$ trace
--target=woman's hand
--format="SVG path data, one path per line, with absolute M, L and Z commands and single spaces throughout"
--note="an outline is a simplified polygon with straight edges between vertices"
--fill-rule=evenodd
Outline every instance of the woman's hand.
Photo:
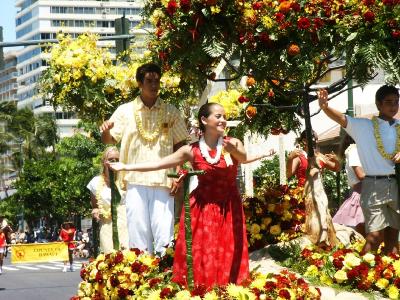
M 229 153 L 231 153 L 237 150 L 238 144 L 237 140 L 235 140 L 231 138 L 226 138 L 226 136 L 223 140 L 223 146 L 225 151 Z
M 271 148 L 265 156 L 266 157 L 272 156 L 272 155 L 276 154 L 276 150 L 272 148 L 272 150 Z
M 106 164 L 111 170 L 116 171 L 121 171 L 126 170 L 126 165 L 123 163 L 119 162 L 115 162 L 111 163 L 112 162 L 106 162 Z
M 288 159 L 292 160 L 297 157 L 299 157 L 302 153 L 303 151 L 299 149 L 294 149 L 296 150 L 291 151 L 288 156 Z

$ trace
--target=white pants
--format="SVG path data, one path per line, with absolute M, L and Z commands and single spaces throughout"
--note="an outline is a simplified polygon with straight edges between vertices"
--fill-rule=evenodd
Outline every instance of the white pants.
M 164 254 L 166 248 L 173 239 L 174 213 L 174 198 L 169 195 L 170 190 L 166 187 L 148 186 L 129 184 L 127 189 L 126 198 L 127 221 L 129 238 L 129 247 L 147 251 L 150 253 Z

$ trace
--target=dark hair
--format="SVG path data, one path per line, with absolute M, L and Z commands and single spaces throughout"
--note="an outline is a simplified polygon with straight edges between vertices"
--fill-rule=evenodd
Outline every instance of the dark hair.
M 376 91 L 375 98 L 375 103 L 383 101 L 383 100 L 386 96 L 394 94 L 395 96 L 396 94 L 398 98 L 399 96 L 399 89 L 394 86 L 387 85 L 383 85 Z
M 153 63 L 147 63 L 142 65 L 137 69 L 136 74 L 136 81 L 143 83 L 145 75 L 148 73 L 157 73 L 161 78 L 161 68 L 157 65 Z
M 355 142 L 353 138 L 346 132 L 343 129 L 340 134 L 341 136 L 339 146 L 338 155 L 341 160 L 344 156 L 345 151 L 351 144 L 355 144 Z
M 303 131 L 302 131 L 298 139 L 297 138 L 297 143 L 301 143 L 303 140 L 307 140 L 306 130 L 305 130 Z M 318 139 L 316 132 L 313 129 L 312 132 L 312 139 L 313 145 L 312 145 L 314 149 L 316 146 L 316 142 Z
M 198 113 L 198 119 L 199 127 L 202 132 L 205 132 L 205 127 L 201 119 L 203 117 L 207 118 L 211 113 L 211 107 L 218 105 L 220 106 L 220 104 L 216 103 L 207 103 L 203 105 L 202 105 L 199 110 Z

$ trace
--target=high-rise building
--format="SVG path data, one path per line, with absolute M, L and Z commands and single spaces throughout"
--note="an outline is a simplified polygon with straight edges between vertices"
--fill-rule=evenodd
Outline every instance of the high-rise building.
M 6 52 L 4 56 L 4 64 L 3 68 L 0 68 L 0 102 L 9 101 L 17 101 L 17 89 L 18 85 L 17 80 L 18 76 L 17 67 L 17 58 L 16 54 L 13 50 L 12 52 Z
M 115 34 L 114 24 L 116 19 L 125 15 L 130 23 L 131 33 L 135 34 L 135 42 L 145 35 L 144 29 L 134 29 L 141 21 L 141 13 L 143 6 L 142 0 L 115 0 L 111 1 L 77 0 L 16 0 L 16 6 L 18 10 L 16 17 L 16 40 L 20 42 L 30 40 L 54 39 L 59 32 L 69 33 L 73 38 L 82 33 L 91 32 L 104 36 L 110 36 Z M 41 73 L 46 67 L 44 48 L 38 45 L 24 47 L 17 55 L 18 87 L 17 97 L 18 107 L 31 107 L 35 113 L 54 113 L 53 108 L 43 101 L 37 94 L 36 85 Z M 61 137 L 71 134 L 77 120 L 74 113 L 60 111 L 55 113 Z M 102 42 L 104 44 L 111 45 L 115 42 Z

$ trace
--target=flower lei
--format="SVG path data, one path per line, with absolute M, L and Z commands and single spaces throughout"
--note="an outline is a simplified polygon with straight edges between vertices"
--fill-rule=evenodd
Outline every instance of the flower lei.
M 165 108 L 162 102 L 161 104 L 160 111 L 159 111 L 157 119 L 156 128 L 150 132 L 146 132 L 143 127 L 142 120 L 139 115 L 139 109 L 135 109 L 134 113 L 136 125 L 140 136 L 145 140 L 148 142 L 152 142 L 156 140 L 159 137 L 163 123 L 163 119 Z
M 400 128 L 399 124 L 396 124 L 396 134 L 397 132 L 396 139 L 396 147 L 394 152 L 390 154 L 386 152 L 384 148 L 379 130 L 379 127 L 378 118 L 373 116 L 372 121 L 374 129 L 374 136 L 376 140 L 379 153 L 386 159 L 391 160 L 393 155 L 396 153 L 400 152 L 400 144 L 399 140 L 400 132 Z
M 105 219 L 109 219 L 111 216 L 111 208 L 109 204 L 105 201 L 103 199 L 101 195 L 102 190 L 106 187 L 106 184 L 103 175 L 100 175 L 100 179 L 98 182 L 96 189 L 96 196 L 97 204 L 99 211 L 100 215 Z
M 206 161 L 211 164 L 217 164 L 219 161 L 221 156 L 222 150 L 222 143 L 223 139 L 221 136 L 218 140 L 217 147 L 216 145 L 217 152 L 214 158 L 210 158 L 212 157 L 210 156 L 203 136 L 202 136 L 199 141 L 199 146 L 201 154 Z

